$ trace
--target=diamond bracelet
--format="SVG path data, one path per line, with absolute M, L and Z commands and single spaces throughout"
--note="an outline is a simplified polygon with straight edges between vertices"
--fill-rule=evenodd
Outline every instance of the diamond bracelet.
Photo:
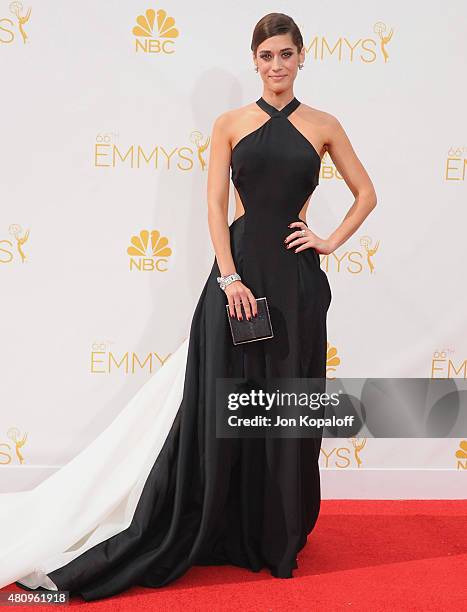
M 221 289 L 225 291 L 225 288 L 231 283 L 237 280 L 241 280 L 241 278 L 239 274 L 238 273 L 234 273 L 226 276 L 217 277 L 217 281 L 219 284 Z

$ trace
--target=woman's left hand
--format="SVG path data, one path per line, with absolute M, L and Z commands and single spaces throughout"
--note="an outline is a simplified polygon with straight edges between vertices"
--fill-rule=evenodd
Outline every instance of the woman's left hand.
M 294 248 L 296 253 L 309 248 L 314 248 L 318 253 L 327 254 L 333 253 L 334 249 L 329 240 L 321 238 L 312 231 L 308 227 L 303 221 L 297 221 L 291 223 L 289 227 L 293 230 L 291 234 L 287 236 L 284 242 L 286 248 L 290 249 Z M 302 230 L 306 231 L 302 237 Z

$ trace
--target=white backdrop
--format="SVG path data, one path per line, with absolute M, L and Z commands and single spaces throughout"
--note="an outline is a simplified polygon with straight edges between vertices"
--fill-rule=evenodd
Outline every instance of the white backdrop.
M 263 85 L 254 69 L 249 46 L 254 25 L 266 12 L 281 11 L 292 16 L 301 29 L 307 51 L 304 69 L 298 72 L 294 93 L 300 101 L 333 114 L 340 120 L 376 187 L 379 205 L 360 229 L 332 255 L 321 260 L 334 294 L 328 315 L 329 377 L 467 377 L 467 329 L 465 269 L 466 185 L 466 128 L 464 114 L 467 5 L 463 0 L 377 3 L 366 0 L 328 3 L 264 2 L 227 4 L 173 1 L 160 6 L 143 1 L 62 3 L 57 0 L 23 3 L 0 0 L 1 129 L 0 134 L 0 214 L 1 336 L 0 491 L 28 489 L 65 463 L 97 436 L 189 333 L 190 320 L 214 258 L 207 222 L 206 184 L 210 129 L 217 115 L 258 99 Z M 323 498 L 465 497 L 467 441 L 452 438 L 437 440 L 324 440 L 321 457 Z M 326 154 L 306 219 L 313 230 L 326 237 L 340 223 L 354 198 Z M 136 249 L 145 232 L 159 232 L 162 240 L 153 256 Z M 159 11 L 161 26 L 144 36 L 141 27 L 148 9 Z M 232 188 L 230 221 L 234 213 Z

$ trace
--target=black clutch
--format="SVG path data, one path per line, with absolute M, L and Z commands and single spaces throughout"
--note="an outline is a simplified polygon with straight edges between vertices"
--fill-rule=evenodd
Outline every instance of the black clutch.
M 230 325 L 231 332 L 234 345 L 260 340 L 268 339 L 273 337 L 273 333 L 269 311 L 266 297 L 256 298 L 257 306 L 257 317 L 252 316 L 250 322 L 246 317 L 244 308 L 242 303 L 241 308 L 243 317 L 240 321 L 235 314 L 234 318 L 230 316 L 229 305 L 226 305 L 227 315 Z

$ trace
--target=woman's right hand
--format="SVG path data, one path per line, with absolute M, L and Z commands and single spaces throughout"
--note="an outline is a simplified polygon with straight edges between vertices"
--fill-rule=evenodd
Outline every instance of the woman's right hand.
M 229 307 L 229 312 L 231 317 L 237 316 L 240 321 L 243 317 L 242 315 L 241 304 L 243 304 L 247 319 L 250 320 L 252 316 L 257 316 L 257 302 L 251 290 L 243 284 L 239 279 L 226 286 L 225 292 L 228 299 Z

